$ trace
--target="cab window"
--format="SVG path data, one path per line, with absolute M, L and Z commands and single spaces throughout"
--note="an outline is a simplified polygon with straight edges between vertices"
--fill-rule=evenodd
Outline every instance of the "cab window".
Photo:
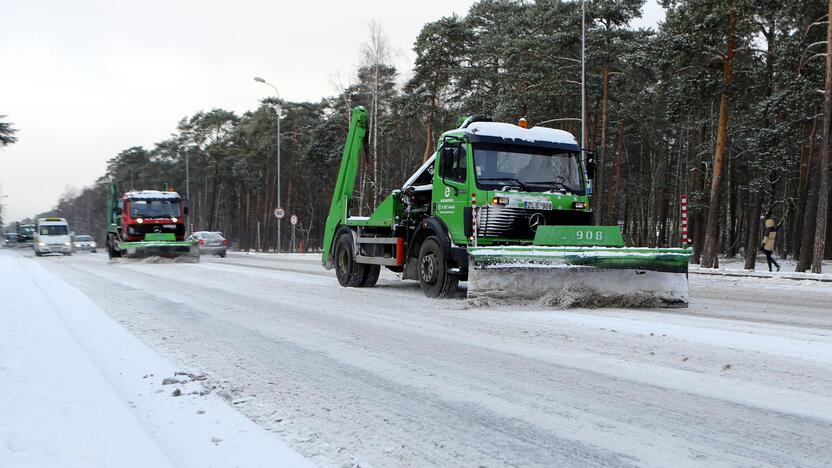
M 464 143 L 459 141 L 453 142 L 446 141 L 443 146 L 441 166 L 440 167 L 440 176 L 446 180 L 462 183 L 466 182 L 467 168 L 467 154 Z

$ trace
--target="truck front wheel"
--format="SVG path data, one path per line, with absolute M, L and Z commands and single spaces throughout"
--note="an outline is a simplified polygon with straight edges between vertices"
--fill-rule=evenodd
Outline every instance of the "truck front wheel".
M 356 262 L 352 233 L 346 230 L 341 232 L 338 236 L 335 243 L 334 260 L 336 275 L 340 285 L 344 287 L 359 287 L 365 281 L 366 269 L 367 265 L 360 264 Z
M 115 244 L 114 246 L 115 240 L 111 237 L 109 237 L 107 242 L 108 256 L 110 259 L 115 258 L 121 257 L 121 252 L 116 249 Z
M 451 297 L 455 292 L 458 286 L 459 276 L 448 273 L 446 255 L 439 242 L 435 237 L 430 237 L 423 242 L 420 250 L 418 264 L 419 281 L 422 291 L 427 297 L 436 298 L 444 298 Z

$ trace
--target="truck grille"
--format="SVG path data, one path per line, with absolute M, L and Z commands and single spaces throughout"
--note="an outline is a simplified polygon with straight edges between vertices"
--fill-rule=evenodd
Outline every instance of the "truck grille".
M 591 225 L 591 213 L 585 212 L 562 210 L 530 210 L 522 208 L 508 207 L 497 205 L 488 205 L 480 208 L 478 222 L 478 235 L 484 237 L 497 237 L 533 240 L 535 233 L 531 226 L 532 217 L 539 214 L 535 221 L 543 225 Z
M 149 233 L 174 233 L 178 236 L 183 236 L 185 232 L 185 228 L 184 224 L 176 224 L 174 228 L 166 227 L 162 224 L 136 224 L 128 226 L 128 235 L 135 236 L 142 236 Z

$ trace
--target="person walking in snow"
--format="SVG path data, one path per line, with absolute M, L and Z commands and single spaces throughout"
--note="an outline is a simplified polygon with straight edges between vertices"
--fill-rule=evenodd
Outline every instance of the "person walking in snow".
M 780 265 L 772 258 L 777 229 L 776 223 L 772 217 L 768 217 L 765 221 L 765 234 L 762 240 L 761 250 L 763 251 L 766 256 L 769 269 L 769 271 L 772 271 L 772 264 L 776 266 L 778 273 L 780 270 Z

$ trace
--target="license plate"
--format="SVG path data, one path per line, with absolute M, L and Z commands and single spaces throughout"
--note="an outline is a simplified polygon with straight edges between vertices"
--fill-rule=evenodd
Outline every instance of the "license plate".
M 552 203 L 548 201 L 525 201 L 524 204 L 525 209 L 544 210 L 552 210 Z

